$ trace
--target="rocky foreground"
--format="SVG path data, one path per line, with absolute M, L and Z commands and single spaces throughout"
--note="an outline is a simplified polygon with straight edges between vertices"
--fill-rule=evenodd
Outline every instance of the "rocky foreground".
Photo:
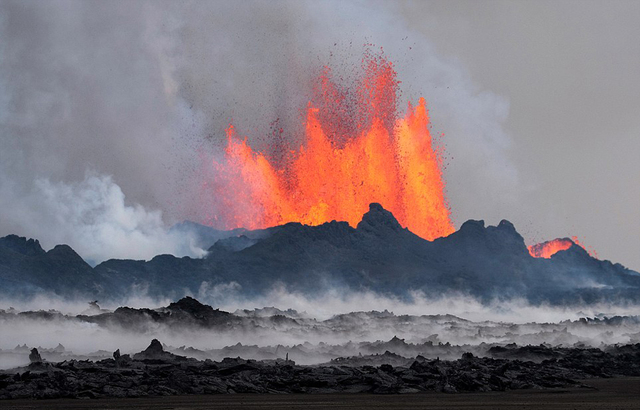
M 73 360 L 56 363 L 43 362 L 35 349 L 30 357 L 32 362 L 29 366 L 0 373 L 0 399 L 33 398 L 81 398 L 126 397 L 198 394 L 254 393 L 415 393 L 423 391 L 458 392 L 474 392 L 583 386 L 580 380 L 596 377 L 640 376 L 640 345 L 619 346 L 608 350 L 571 348 L 557 349 L 540 346 L 511 346 L 495 348 L 494 358 L 481 358 L 465 352 L 459 360 L 449 361 L 419 357 L 409 359 L 390 354 L 337 359 L 326 364 L 314 366 L 300 366 L 289 360 L 265 361 L 244 360 L 240 358 L 227 358 L 219 362 L 189 358 L 164 351 L 160 342 L 154 340 L 146 350 L 131 356 L 114 352 L 113 358 L 94 362 Z M 522 361 L 519 357 L 539 357 L 539 361 Z M 387 361 L 397 363 L 374 366 L 365 363 L 381 363 Z

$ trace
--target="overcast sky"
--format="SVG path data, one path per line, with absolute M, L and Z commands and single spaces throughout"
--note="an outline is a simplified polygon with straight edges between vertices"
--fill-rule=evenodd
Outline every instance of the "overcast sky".
M 448 194 L 456 226 L 473 217 L 496 225 L 502 218 L 511 220 L 529 243 L 575 234 L 602 257 L 640 270 L 640 23 L 640 1 L 560 1 L 280 2 L 0 1 L 0 235 L 12 233 L 39 238 L 47 248 L 64 241 L 80 251 L 80 255 L 98 260 L 108 257 L 147 257 L 155 252 L 194 253 L 176 244 L 182 240 L 161 234 L 165 226 L 215 209 L 215 204 L 204 204 L 198 190 L 206 179 L 216 177 L 201 170 L 202 155 L 215 155 L 230 121 L 257 146 L 265 143 L 271 122 L 277 118 L 292 134 L 299 127 L 314 75 L 326 63 L 346 73 L 360 61 L 364 42 L 381 46 L 396 65 L 403 92 L 402 101 L 426 97 L 435 132 L 442 133 L 449 160 L 446 172 Z
M 506 97 L 509 102 L 509 114 L 504 125 L 512 141 L 510 158 L 517 164 L 523 198 L 531 207 L 511 210 L 507 215 L 526 235 L 545 238 L 574 234 L 603 256 L 640 270 L 640 41 L 640 1 L 580 1 L 521 1 L 403 2 L 403 14 L 413 26 L 433 43 L 440 54 L 460 61 L 480 87 Z

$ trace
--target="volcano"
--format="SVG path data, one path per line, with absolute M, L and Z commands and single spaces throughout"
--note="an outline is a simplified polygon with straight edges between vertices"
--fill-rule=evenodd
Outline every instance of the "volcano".
M 454 231 L 445 194 L 445 183 L 442 173 L 442 149 L 437 146 L 429 130 L 430 122 L 425 99 L 421 98 L 415 107 L 409 102 L 404 117 L 398 113 L 397 104 L 399 90 L 394 67 L 384 54 L 366 50 L 360 73 L 352 82 L 335 79 L 330 68 L 326 66 L 318 78 L 315 95 L 308 105 L 302 134 L 298 145 L 291 141 L 287 144 L 280 135 L 271 145 L 284 146 L 276 156 L 254 150 L 247 142 L 247 138 L 241 139 L 233 124 L 227 128 L 227 143 L 223 159 L 204 164 L 203 174 L 212 167 L 215 177 L 203 186 L 204 212 L 209 215 L 204 221 L 207 225 L 225 229 L 242 228 L 257 229 L 293 222 L 316 225 L 335 220 L 347 221 L 354 228 L 371 202 L 378 202 L 394 213 L 402 225 L 428 240 L 448 235 Z
M 260 296 L 279 286 L 312 298 L 325 291 L 366 290 L 409 300 L 416 291 L 429 297 L 460 293 L 487 303 L 497 299 L 523 298 L 532 303 L 568 304 L 604 301 L 617 303 L 640 300 L 640 275 L 618 264 L 599 260 L 588 253 L 575 237 L 558 239 L 529 247 L 511 223 L 503 219 L 497 226 L 485 226 L 483 221 L 468 220 L 456 232 L 451 219 L 443 173 L 443 152 L 430 133 L 429 113 L 422 97 L 415 106 L 408 102 L 405 114 L 398 112 L 399 82 L 393 65 L 383 54 L 366 50 L 359 74 L 347 81 L 326 66 L 319 75 L 315 94 L 308 104 L 300 137 L 270 141 L 273 153 L 254 150 L 231 123 L 227 129 L 227 140 L 223 155 L 205 160 L 202 175 L 213 177 L 202 186 L 202 225 L 188 221 L 172 228 L 199 238 L 199 247 L 209 250 L 202 260 L 161 254 L 148 261 L 111 259 L 91 268 L 70 246 L 59 245 L 46 253 L 37 241 L 10 235 L 0 240 L 0 294 L 28 296 L 44 292 L 68 297 L 81 296 L 113 301 L 142 288 L 152 297 L 174 298 L 219 286 L 247 297 Z
M 232 230 L 225 233 L 192 223 L 182 224 L 175 229 L 192 230 L 201 236 L 201 242 L 211 241 L 207 257 L 200 259 L 159 255 L 148 261 L 108 260 L 94 267 L 89 266 L 68 246 L 60 245 L 45 253 L 37 241 L 11 235 L 0 239 L 0 274 L 1 292 L 8 295 L 32 295 L 40 292 L 53 293 L 67 297 L 83 296 L 116 301 L 133 290 L 144 288 L 153 297 L 174 297 L 197 293 L 201 286 L 232 285 L 238 295 L 248 297 L 261 295 L 278 286 L 312 297 L 330 290 L 366 290 L 408 299 L 415 290 L 434 297 L 452 293 L 468 295 L 487 303 L 497 299 L 523 298 L 530 302 L 560 305 L 601 302 L 637 302 L 640 298 L 640 274 L 617 264 L 596 259 L 580 246 L 570 246 L 546 258 L 533 257 L 521 236 L 510 222 L 503 220 L 496 226 L 485 226 L 484 221 L 468 220 L 454 233 L 431 241 L 421 238 L 402 226 L 391 212 L 373 202 L 355 228 L 346 222 L 333 221 L 314 226 L 294 222 L 261 230 Z

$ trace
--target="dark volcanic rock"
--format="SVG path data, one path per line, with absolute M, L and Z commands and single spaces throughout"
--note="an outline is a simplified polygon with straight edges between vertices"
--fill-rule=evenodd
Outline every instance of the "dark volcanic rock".
M 173 354 L 165 351 L 161 343 L 157 339 L 153 339 L 148 347 L 143 351 L 138 353 L 133 356 L 133 360 L 148 362 L 178 362 L 189 361 L 186 357 Z
M 385 354 L 380 365 L 345 365 L 346 361 L 317 366 L 299 366 L 290 361 L 270 363 L 228 358 L 218 362 L 191 359 L 177 360 L 178 356 L 165 352 L 160 342 L 154 339 L 146 350 L 125 361 L 120 360 L 128 355 L 96 362 L 71 360 L 55 364 L 33 364 L 26 368 L 0 372 L 0 399 L 17 398 L 47 398 L 70 397 L 82 398 L 117 397 L 134 397 L 154 395 L 246 393 L 330 393 L 334 392 L 413 393 L 422 391 L 465 392 L 500 391 L 510 389 L 549 388 L 581 385 L 576 379 L 621 375 L 639 376 L 640 345 L 617 346 L 607 351 L 596 349 L 560 349 L 555 353 L 560 359 L 544 360 L 538 364 L 531 361 L 485 358 L 466 353 L 458 361 L 429 360 L 421 356 L 412 359 L 404 358 L 402 363 L 397 355 Z M 531 350 L 514 346 L 508 348 L 516 358 L 518 351 L 527 356 Z M 397 363 L 385 363 L 384 357 Z
M 485 226 L 483 221 L 467 221 L 453 234 L 430 242 L 420 238 L 401 226 L 392 214 L 374 202 L 355 229 L 345 222 L 332 221 L 318 226 L 309 226 L 293 223 L 258 231 L 237 230 L 231 233 L 212 232 L 207 236 L 207 227 L 187 224 L 175 229 L 196 229 L 201 240 L 216 240 L 208 246 L 209 254 L 204 259 L 180 258 L 161 254 L 148 261 L 108 260 L 91 269 L 69 246 L 61 245 L 45 253 L 36 241 L 10 235 L 0 239 L 0 292 L 10 294 L 32 294 L 43 291 L 51 291 L 64 296 L 84 296 L 109 300 L 117 299 L 134 288 L 146 288 L 150 296 L 172 297 L 198 293 L 202 286 L 233 285 L 235 290 L 245 296 L 263 294 L 280 282 L 289 289 L 304 294 L 313 294 L 338 287 L 342 289 L 370 290 L 409 299 L 412 291 L 422 291 L 427 295 L 441 296 L 452 291 L 472 296 L 482 301 L 514 297 L 527 299 L 533 303 L 568 304 L 603 301 L 638 301 L 640 297 L 640 274 L 613 263 L 595 259 L 577 245 L 560 252 L 549 259 L 537 259 L 530 256 L 523 239 L 510 222 L 503 220 L 496 226 Z M 198 321 L 223 321 L 223 315 L 203 311 Z M 174 314 L 197 307 L 185 304 L 167 312 Z
M 188 320 L 191 322 L 196 322 L 200 325 L 205 326 L 212 326 L 223 323 L 231 319 L 231 314 L 217 309 L 213 309 L 211 306 L 200 303 L 199 301 L 191 297 L 187 296 L 174 303 L 171 303 L 166 309 L 176 320 Z
M 369 207 L 369 212 L 363 215 L 361 222 L 357 226 L 357 230 L 382 237 L 387 237 L 402 230 L 403 229 L 392 213 L 386 210 L 379 203 L 372 203 Z
M 148 347 L 142 353 L 143 356 L 149 358 L 161 357 L 164 352 L 162 345 L 157 339 L 153 339 Z
M 115 311 L 92 316 L 78 315 L 77 318 L 87 322 L 94 323 L 107 327 L 118 327 L 137 332 L 149 330 L 156 324 L 162 324 L 177 328 L 190 328 L 194 326 L 209 328 L 216 327 L 220 329 L 227 328 L 233 328 L 234 325 L 242 323 L 242 318 L 201 303 L 192 297 L 185 297 L 164 308 L 158 309 L 119 307 Z
M 42 292 L 53 292 L 61 295 L 88 294 L 96 291 L 96 286 L 100 279 L 91 267 L 76 253 L 69 247 L 65 245 L 59 245 L 47 252 L 43 250 L 37 240 L 23 238 L 15 235 L 10 235 L 0 239 L 0 295 L 27 296 Z
M 29 359 L 31 363 L 38 363 L 42 362 L 42 358 L 37 349 L 38 348 L 33 348 L 30 353 L 29 355 Z
M 34 256 L 43 255 L 46 253 L 42 248 L 38 240 L 32 239 L 28 239 L 14 235 L 9 235 L 0 239 L 0 248 L 4 248 L 25 256 Z

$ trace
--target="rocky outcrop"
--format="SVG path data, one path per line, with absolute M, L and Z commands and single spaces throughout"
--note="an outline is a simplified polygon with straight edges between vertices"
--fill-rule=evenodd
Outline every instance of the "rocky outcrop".
M 175 362 L 186 361 L 187 359 L 186 357 L 173 354 L 165 351 L 161 343 L 157 339 L 153 339 L 148 347 L 143 351 L 134 355 L 132 360 L 141 361 L 146 363 L 155 362 L 153 363 L 164 362 Z
M 31 363 L 38 363 L 42 362 L 42 358 L 40 354 L 39 353 L 37 348 L 33 348 L 30 353 L 29 355 L 29 359 Z

